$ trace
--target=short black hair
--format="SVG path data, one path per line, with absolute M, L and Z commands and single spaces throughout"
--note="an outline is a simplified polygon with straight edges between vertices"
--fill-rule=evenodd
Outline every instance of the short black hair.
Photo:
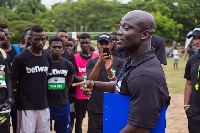
M 117 35 L 117 32 L 112 32 L 111 35 Z
M 40 33 L 44 32 L 44 29 L 39 25 L 35 25 L 31 27 L 30 32 L 30 36 L 34 33 L 32 32 Z
M 27 32 L 27 31 L 31 30 L 31 27 L 29 27 L 24 30 L 24 36 Z
M 0 26 L 0 28 L 5 29 L 9 29 L 9 26 L 7 24 L 1 23 Z
M 4 32 L 2 28 L 0 28 L 0 32 Z
M 189 47 L 190 48 L 192 48 L 191 44 Z
M 49 45 L 50 47 L 53 41 L 58 41 L 62 42 L 62 46 L 63 45 L 63 41 L 60 37 L 56 36 L 54 36 L 50 38 L 49 43 Z
M 63 29 L 61 29 L 56 33 L 63 32 L 67 33 L 67 30 Z
M 75 39 L 71 37 L 70 38 L 69 36 L 68 41 L 74 41 Z
M 90 39 L 90 35 L 86 33 L 82 33 L 79 37 L 79 39 L 88 39 L 86 38 Z

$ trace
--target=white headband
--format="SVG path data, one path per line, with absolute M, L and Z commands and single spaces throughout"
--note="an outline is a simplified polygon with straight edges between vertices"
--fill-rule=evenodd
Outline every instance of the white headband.
M 200 31 L 200 28 L 195 28 L 193 31 L 193 32 L 196 31 Z

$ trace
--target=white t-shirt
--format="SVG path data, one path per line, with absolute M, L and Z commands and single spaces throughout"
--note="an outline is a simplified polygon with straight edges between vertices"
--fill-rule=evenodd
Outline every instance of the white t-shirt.
M 179 54 L 177 49 L 174 49 L 173 51 L 174 59 L 179 59 Z

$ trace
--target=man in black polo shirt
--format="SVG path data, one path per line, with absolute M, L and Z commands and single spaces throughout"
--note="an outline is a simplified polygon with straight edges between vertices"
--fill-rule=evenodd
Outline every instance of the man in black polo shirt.
M 163 38 L 155 34 L 152 35 L 151 44 L 151 48 L 154 48 L 155 50 L 156 57 L 157 57 L 160 62 L 161 66 L 164 67 L 164 65 L 167 65 L 166 57 L 165 48 L 165 42 Z
M 61 38 L 57 37 L 52 37 L 49 41 L 49 49 L 52 56 L 52 73 L 49 73 L 47 77 L 47 84 L 48 82 L 47 90 L 47 94 L 48 102 L 50 110 L 50 116 L 51 120 L 55 120 L 54 128 L 57 133 L 68 133 L 71 131 L 70 122 L 70 110 L 68 100 L 68 91 L 71 86 L 72 82 L 74 78 L 74 67 L 72 63 L 66 59 L 62 58 L 61 54 L 63 50 L 63 42 Z
M 100 52 L 100 56 L 96 58 L 88 60 L 86 68 L 87 73 L 88 77 L 89 80 L 100 81 L 105 82 L 114 81 L 118 78 L 115 77 L 118 76 L 122 67 L 123 63 L 123 60 L 114 56 L 109 56 L 111 57 L 106 56 L 107 53 L 103 53 L 103 48 L 109 48 L 111 53 L 112 44 L 111 43 L 112 40 L 110 35 L 105 33 L 99 35 L 97 42 L 99 43 L 97 44 Z M 88 133 L 102 133 L 103 131 L 103 98 L 104 94 L 102 92 L 94 91 L 93 92 L 91 96 L 87 107 L 88 111 L 89 120 L 88 125 Z M 108 58 L 110 59 L 105 59 Z
M 124 65 L 118 78 L 117 81 L 109 82 L 91 81 L 87 81 L 85 86 L 85 83 L 78 83 L 73 85 L 83 85 L 82 91 L 88 96 L 91 95 L 93 88 L 97 91 L 106 92 L 118 92 L 122 94 L 131 96 L 130 102 L 128 122 L 126 126 L 122 129 L 121 133 L 149 133 L 151 128 L 155 128 L 155 126 L 160 116 L 159 112 L 160 112 L 164 105 L 168 103 L 170 99 L 164 73 L 159 61 L 156 57 L 153 49 L 151 49 L 151 36 L 155 31 L 155 20 L 153 16 L 149 13 L 144 11 L 139 10 L 135 10 L 126 14 L 122 19 L 118 33 L 119 42 L 126 50 L 129 54 L 131 58 L 127 58 L 124 62 Z
M 184 78 L 186 79 L 185 91 L 184 100 L 184 109 L 185 109 L 188 120 L 188 125 L 189 133 L 199 133 L 200 131 L 200 91 L 199 84 L 200 86 L 200 54 L 198 54 L 193 56 L 188 60 L 186 65 Z M 199 25 L 193 30 L 192 34 L 187 36 L 189 38 L 193 37 L 194 43 L 194 44 L 199 51 L 200 49 L 200 25 Z
M 51 72 L 52 61 L 51 56 L 47 51 L 43 50 L 46 41 L 46 37 L 45 32 L 41 26 L 36 25 L 31 28 L 30 33 L 31 46 L 27 49 L 24 49 L 19 55 L 14 58 L 12 65 L 12 75 L 13 89 L 17 88 L 16 104 L 17 108 L 17 120 L 18 118 L 17 125 L 18 123 L 17 130 L 23 132 L 29 133 L 36 132 L 45 132 L 50 133 L 50 117 L 47 99 L 46 92 L 46 83 L 47 73 Z

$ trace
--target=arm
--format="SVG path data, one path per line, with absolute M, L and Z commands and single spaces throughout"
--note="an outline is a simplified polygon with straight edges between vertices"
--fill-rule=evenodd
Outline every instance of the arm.
M 117 79 L 117 78 L 113 73 L 111 70 L 111 68 L 113 64 L 114 59 L 112 55 L 109 57 L 109 60 L 106 60 L 105 65 L 105 66 L 109 80 L 112 81 L 116 81 Z
M 186 60 L 188 52 L 187 54 L 186 52 L 184 60 Z
M 190 99 L 192 91 L 192 87 L 191 82 L 190 80 L 186 80 L 185 90 L 184 95 L 184 105 L 190 105 Z M 185 109 L 184 107 L 185 111 L 190 107 L 185 107 Z
M 68 91 L 71 86 L 74 79 L 74 75 L 71 75 L 66 77 L 67 83 L 67 89 Z
M 114 92 L 115 88 L 116 81 L 106 82 L 97 81 L 93 82 L 95 81 L 86 80 L 85 82 L 81 82 L 72 84 L 73 87 L 81 86 L 81 92 L 82 90 L 84 94 L 88 97 L 90 97 L 92 93 L 92 90 L 95 89 L 96 91 L 103 92 Z
M 88 76 L 88 80 L 92 80 L 97 81 L 98 79 L 100 67 L 100 66 L 99 62 L 98 64 L 99 60 L 97 62 L 94 67 L 91 61 L 92 60 L 88 60 L 86 68 L 87 74 Z
M 130 124 L 127 124 L 124 129 L 122 129 L 120 133 L 150 133 L 150 129 L 147 129 L 134 126 Z
M 84 79 L 80 77 L 79 77 L 75 72 L 74 79 L 76 82 L 80 82 L 84 80 Z
M 101 65 L 103 65 L 106 61 L 107 56 L 106 55 L 105 57 L 106 53 L 102 53 L 99 58 L 97 62 L 94 67 L 93 69 L 93 65 L 92 65 L 90 60 L 88 61 L 87 68 L 88 79 L 91 80 L 97 81 L 98 80 L 99 72 Z M 92 69 L 92 73 L 91 71 Z

